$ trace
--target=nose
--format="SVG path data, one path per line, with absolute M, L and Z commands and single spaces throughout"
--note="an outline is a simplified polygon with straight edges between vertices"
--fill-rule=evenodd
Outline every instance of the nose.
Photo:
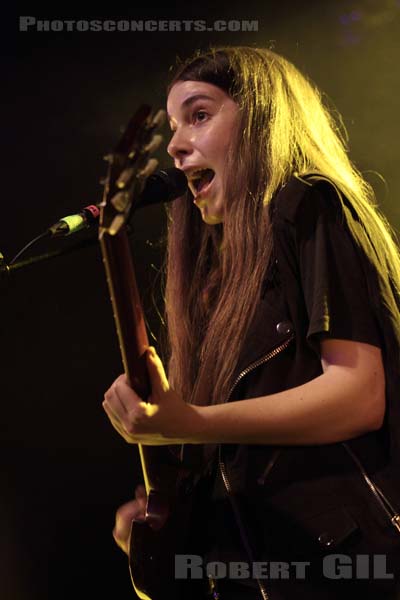
M 167 147 L 167 152 L 174 160 L 177 165 L 181 164 L 183 158 L 191 153 L 192 147 L 190 139 L 186 133 L 181 129 L 177 129 L 174 133 Z

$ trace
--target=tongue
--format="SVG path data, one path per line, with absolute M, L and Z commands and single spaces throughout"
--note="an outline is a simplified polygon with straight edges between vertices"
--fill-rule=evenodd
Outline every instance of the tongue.
M 196 191 L 200 192 L 213 178 L 215 173 L 211 169 L 207 169 L 203 173 L 199 184 Z

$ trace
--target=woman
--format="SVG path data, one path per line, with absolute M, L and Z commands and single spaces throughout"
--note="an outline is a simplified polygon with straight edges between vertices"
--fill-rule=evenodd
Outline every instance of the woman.
M 169 87 L 167 107 L 172 136 L 167 151 L 188 178 L 190 192 L 172 206 L 169 228 L 166 291 L 166 311 L 169 341 L 168 381 L 154 348 L 148 351 L 148 366 L 152 384 L 151 405 L 139 398 L 120 376 L 106 393 L 103 405 L 116 430 L 129 442 L 161 445 L 188 444 L 203 451 L 196 496 L 201 525 L 191 536 L 202 539 L 204 560 L 269 561 L 268 574 L 253 573 L 240 580 L 217 580 L 221 598 L 335 598 L 359 591 L 394 599 L 395 569 L 399 550 L 400 528 L 396 517 L 400 500 L 395 479 L 399 464 L 400 330 L 400 257 L 387 224 L 376 208 L 372 191 L 347 156 L 343 140 L 317 89 L 284 58 L 266 49 L 236 47 L 213 50 L 181 64 Z M 143 515 L 145 500 L 144 488 L 138 488 L 136 498 L 118 511 L 114 538 L 126 552 L 130 521 Z M 361 568 L 356 555 L 369 555 L 371 564 Z M 331 558 L 338 554 L 350 562 L 345 569 Z M 380 558 L 374 572 L 374 556 L 384 556 L 385 565 Z

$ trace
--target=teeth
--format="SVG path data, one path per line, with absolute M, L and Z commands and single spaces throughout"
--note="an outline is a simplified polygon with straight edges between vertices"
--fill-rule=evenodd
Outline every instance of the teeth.
M 206 168 L 203 169 L 199 169 L 190 173 L 189 177 L 187 178 L 191 181 L 195 179 L 198 179 L 202 177 L 205 171 L 210 170 Z

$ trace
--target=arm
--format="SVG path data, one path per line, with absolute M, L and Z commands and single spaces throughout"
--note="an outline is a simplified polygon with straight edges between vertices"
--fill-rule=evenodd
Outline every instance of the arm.
M 199 437 L 209 442 L 233 442 L 293 445 L 324 444 L 346 440 L 379 428 L 382 424 L 385 408 L 385 379 L 380 349 L 372 345 L 350 341 L 329 339 L 322 342 L 321 347 L 323 374 L 305 384 L 276 394 L 219 405 L 202 408 L 199 412 L 200 421 Z
M 115 428 L 128 442 L 158 445 L 180 443 L 245 443 L 291 445 L 308 445 L 332 443 L 348 439 L 379 428 L 382 424 L 385 407 L 385 385 L 384 372 L 380 349 L 372 345 L 353 341 L 326 339 L 321 344 L 321 356 L 323 374 L 305 384 L 276 394 L 211 406 L 199 406 L 187 405 L 169 386 L 160 360 L 157 355 L 148 354 L 148 363 L 153 392 L 150 404 L 142 401 L 124 381 L 124 376 L 117 379 L 106 395 L 103 405 Z

